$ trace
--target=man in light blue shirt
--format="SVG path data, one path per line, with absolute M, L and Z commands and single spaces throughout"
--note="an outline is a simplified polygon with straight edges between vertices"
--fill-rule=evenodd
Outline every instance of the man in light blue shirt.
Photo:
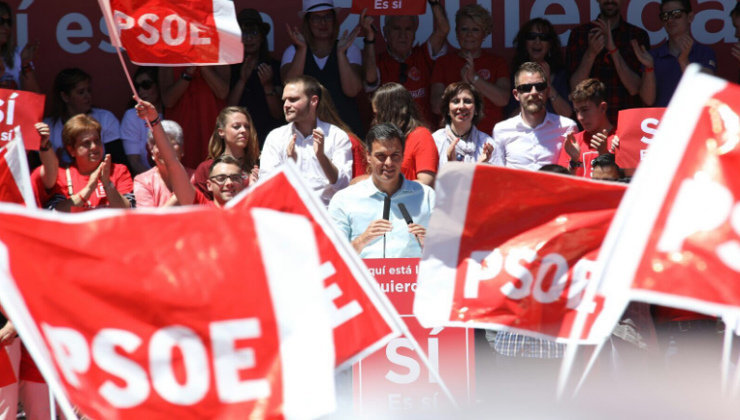
M 435 197 L 434 191 L 428 186 L 405 179 L 401 173 L 401 165 L 403 160 L 404 136 L 394 124 L 384 123 L 372 127 L 367 134 L 366 140 L 370 177 L 337 193 L 331 200 L 328 210 L 335 223 L 345 235 L 362 258 L 398 258 L 421 257 L 425 234 Z M 383 218 L 385 197 L 390 195 L 390 209 L 388 221 Z M 404 204 L 413 223 L 407 223 L 398 204 Z

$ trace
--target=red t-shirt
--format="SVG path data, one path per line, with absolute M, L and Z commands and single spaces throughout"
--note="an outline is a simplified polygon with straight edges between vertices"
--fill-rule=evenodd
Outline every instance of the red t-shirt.
M 592 133 L 589 133 L 584 130 L 573 135 L 579 147 L 580 153 L 580 160 L 583 164 L 582 166 L 576 169 L 575 175 L 591 179 L 592 173 L 591 161 L 600 155 L 599 154 L 598 150 L 590 146 L 590 142 L 592 137 Z M 560 152 L 558 163 L 560 165 L 569 168 L 570 155 L 566 151 L 564 145 Z M 613 136 L 613 132 L 607 139 L 607 151 L 610 148 Z
M 438 166 L 439 157 L 435 142 L 430 131 L 424 127 L 417 127 L 406 138 L 404 150 L 404 156 L 402 164 L 401 171 L 406 179 L 412 180 L 416 180 L 418 172 L 427 171 L 436 174 Z
M 193 205 L 203 205 L 207 206 L 214 207 L 216 206 L 214 202 L 205 195 L 197 188 L 195 188 L 195 194 L 193 202 Z
M 353 159 L 352 172 L 352 178 L 362 175 L 367 174 L 367 159 L 366 150 L 363 145 L 362 141 L 353 134 L 347 133 L 349 137 L 351 144 L 352 155 Z
M 429 124 L 436 120 L 431 112 L 430 97 L 431 75 L 434 65 L 434 61 L 429 54 L 429 48 L 427 42 L 413 48 L 411 53 L 404 62 L 406 66 L 406 81 L 402 84 L 410 93 L 417 104 L 426 123 Z M 377 60 L 377 64 L 380 74 L 380 84 L 391 82 L 401 82 L 401 63 L 395 59 L 386 51 L 381 54 Z
M 40 174 L 41 167 L 36 168 L 31 175 L 31 180 L 37 200 L 37 204 L 41 206 L 47 202 L 53 195 L 59 194 L 63 195 L 67 198 L 83 189 L 89 181 L 90 175 L 83 175 L 79 173 L 77 166 L 74 164 L 69 167 L 69 171 L 72 188 L 71 194 L 68 187 L 67 170 L 59 167 L 56 183 L 51 190 L 45 190 Z M 117 164 L 114 163 L 111 169 L 110 180 L 121 194 L 133 193 L 133 182 L 129 172 L 125 165 Z M 83 207 L 72 207 L 71 212 L 76 213 L 110 206 L 107 196 L 103 187 L 102 181 L 99 180 L 96 188 Z
M 457 50 L 451 52 L 444 56 L 439 58 L 435 64 L 431 79 L 431 83 L 442 83 L 445 87 L 452 83 L 461 80 L 461 70 L 466 63 L 465 59 L 460 56 Z M 474 60 L 474 65 L 476 72 L 480 78 L 491 83 L 495 83 L 498 79 L 503 78 L 509 81 L 509 70 L 506 62 L 503 58 L 482 51 L 480 56 Z M 491 134 L 495 124 L 503 119 L 503 107 L 496 106 L 489 100 L 484 97 L 484 106 L 485 114 L 477 124 L 477 128 L 484 133 Z

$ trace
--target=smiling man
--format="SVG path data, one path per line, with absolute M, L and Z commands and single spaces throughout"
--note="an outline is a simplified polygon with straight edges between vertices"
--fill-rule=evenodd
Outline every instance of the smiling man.
M 522 169 L 539 170 L 543 165 L 557 163 L 563 141 L 568 134 L 577 131 L 576 123 L 568 118 L 547 112 L 546 105 L 549 89 L 544 69 L 538 63 L 526 62 L 519 67 L 514 76 L 515 86 L 513 93 L 514 97 L 520 104 L 520 114 L 496 124 L 493 131 L 493 149 L 492 164 Z
M 329 204 L 329 213 L 336 224 L 362 258 L 406 258 L 421 257 L 423 243 L 431 211 L 434 206 L 435 194 L 431 187 L 405 179 L 401 173 L 404 147 L 404 135 L 394 124 L 382 123 L 371 128 L 366 137 L 368 167 L 370 177 L 337 193 Z M 401 204 L 405 207 L 412 222 L 407 224 L 401 209 Z M 390 204 L 387 220 L 383 217 L 387 196 Z
M 261 156 L 260 178 L 268 176 L 276 171 L 280 165 L 290 158 L 295 161 L 305 181 L 320 197 L 326 206 L 335 193 L 348 185 L 351 176 L 352 160 L 351 145 L 348 135 L 338 127 L 317 118 L 317 110 L 321 97 L 321 86 L 317 80 L 310 76 L 299 76 L 287 80 L 283 92 L 283 111 L 288 124 L 271 131 L 265 141 Z

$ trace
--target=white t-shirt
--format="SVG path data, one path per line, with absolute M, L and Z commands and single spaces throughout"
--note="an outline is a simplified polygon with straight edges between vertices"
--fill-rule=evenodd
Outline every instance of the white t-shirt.
M 350 64 L 362 65 L 362 54 L 360 49 L 353 44 L 346 50 L 346 55 L 350 63 Z M 296 50 L 295 46 L 291 45 L 284 51 L 281 62 L 281 67 L 292 62 L 295 56 Z M 313 57 L 319 68 L 323 70 L 329 57 L 328 54 L 326 57 L 320 58 L 313 54 Z

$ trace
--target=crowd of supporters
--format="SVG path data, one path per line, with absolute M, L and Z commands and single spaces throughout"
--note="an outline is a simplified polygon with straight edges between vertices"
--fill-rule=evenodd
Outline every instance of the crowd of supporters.
M 481 46 L 494 25 L 490 12 L 475 3 L 463 6 L 454 14 L 457 50 L 446 42 L 451 25 L 439 0 L 428 0 L 434 19 L 433 31 L 426 40 L 416 40 L 419 16 L 387 16 L 381 28 L 377 19 L 363 14 L 356 28 L 340 36 L 337 9 L 331 0 L 304 0 L 297 20 L 281 28 L 266 24 L 255 8 L 238 12 L 244 50 L 244 62 L 229 66 L 141 67 L 132 76 L 141 103 L 132 102 L 121 120 L 109 111 L 95 107 L 90 85 L 92 76 L 80 68 L 59 69 L 50 92 L 43 92 L 35 78 L 33 65 L 37 44 L 17 49 L 13 37 L 13 11 L 0 1 L 0 87 L 47 93 L 53 97 L 53 108 L 36 127 L 42 139 L 39 151 L 28 154 L 38 206 L 64 212 L 80 212 L 105 207 L 124 208 L 161 207 L 194 204 L 222 206 L 244 188 L 273 173 L 283 161 L 294 160 L 308 186 L 317 193 L 361 256 L 381 256 L 377 240 L 398 227 L 379 214 L 385 196 L 405 202 L 416 224 L 401 223 L 402 238 L 381 247 L 383 257 L 420 257 L 427 220 L 434 204 L 434 180 L 442 165 L 452 161 L 473 162 L 611 180 L 624 180 L 635 168 L 619 168 L 613 159 L 620 142 L 614 135 L 619 110 L 637 107 L 666 107 L 687 64 L 698 63 L 709 74 L 717 71 L 715 51 L 691 37 L 692 8 L 690 0 L 662 0 L 659 16 L 669 40 L 652 49 L 646 32 L 623 19 L 620 0 L 597 0 L 601 10 L 596 20 L 571 28 L 568 44 L 563 47 L 551 22 L 539 16 L 522 24 L 514 40 L 515 55 L 510 62 Z M 625 315 L 626 336 L 640 350 L 658 330 L 672 346 L 679 335 L 696 330 L 717 332 L 716 320 L 664 308 L 651 308 L 658 324 L 652 322 L 650 308 L 635 307 Z M 489 334 L 490 346 L 502 357 L 557 359 L 563 354 L 560 345 L 513 334 Z M 266 48 L 269 31 L 287 31 L 291 44 L 277 61 Z M 5 322 L 0 339 L 8 347 L 13 341 L 12 323 Z M 3 389 L 0 409 L 11 412 L 14 402 Z M 48 411 L 48 403 L 27 401 L 27 413 L 34 419 L 34 405 Z M 736 29 L 740 27 L 740 7 L 731 12 Z M 740 61 L 740 46 L 734 46 L 731 54 Z M 380 36 L 386 41 L 383 50 L 375 45 Z

